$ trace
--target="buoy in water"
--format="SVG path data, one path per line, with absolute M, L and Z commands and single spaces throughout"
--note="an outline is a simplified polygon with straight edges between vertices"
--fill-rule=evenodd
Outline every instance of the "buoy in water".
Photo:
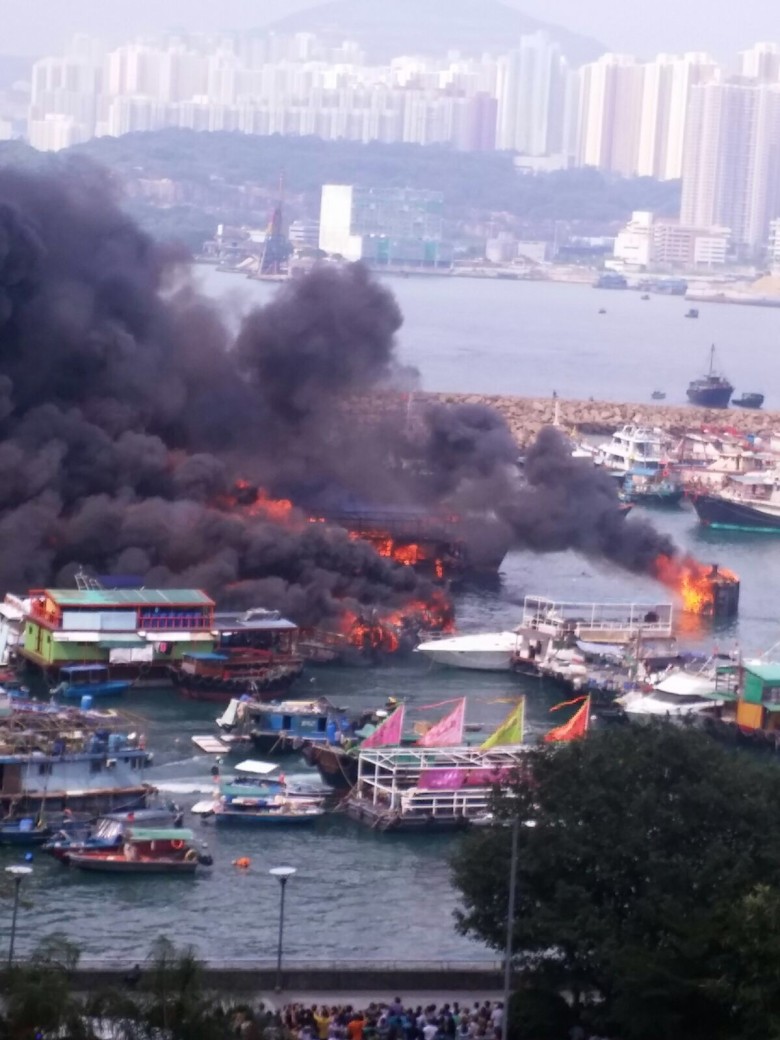
M 240 857 L 234 861 L 232 865 L 240 869 L 248 869 L 251 865 L 251 859 L 248 857 Z

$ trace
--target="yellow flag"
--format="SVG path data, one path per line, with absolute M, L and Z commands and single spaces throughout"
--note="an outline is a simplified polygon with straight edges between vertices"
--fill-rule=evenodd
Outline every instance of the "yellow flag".
M 519 744 L 523 742 L 524 732 L 525 697 L 523 697 L 515 708 L 489 737 L 480 746 L 480 750 L 486 750 L 495 746 Z

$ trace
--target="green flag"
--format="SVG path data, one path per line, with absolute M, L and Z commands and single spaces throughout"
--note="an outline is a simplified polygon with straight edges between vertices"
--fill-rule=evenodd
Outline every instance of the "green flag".
M 525 696 L 491 735 L 480 746 L 480 750 L 486 750 L 496 746 L 519 744 L 523 742 L 524 730 Z

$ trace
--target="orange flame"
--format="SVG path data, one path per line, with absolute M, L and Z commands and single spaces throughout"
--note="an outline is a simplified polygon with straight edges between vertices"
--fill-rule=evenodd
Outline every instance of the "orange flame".
M 718 581 L 725 582 L 738 582 L 738 576 L 730 570 L 703 564 L 690 556 L 678 557 L 670 557 L 661 553 L 654 562 L 653 569 L 654 576 L 665 585 L 677 593 L 681 598 L 684 612 L 699 615 L 707 615 L 713 613 L 715 602 L 714 583 Z
M 359 648 L 380 651 L 384 653 L 395 653 L 401 646 L 404 633 L 413 637 L 419 632 L 451 632 L 454 626 L 452 606 L 443 591 L 436 589 L 428 601 L 414 599 L 401 608 L 390 610 L 372 608 L 361 616 L 351 610 L 345 610 L 341 616 L 339 627 L 349 643 Z

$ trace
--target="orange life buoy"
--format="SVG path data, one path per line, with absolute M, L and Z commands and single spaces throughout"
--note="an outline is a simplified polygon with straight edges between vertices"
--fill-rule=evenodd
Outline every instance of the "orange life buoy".
M 171 842 L 171 847 L 175 850 L 180 851 L 184 846 L 184 841 L 180 839 L 172 839 Z

